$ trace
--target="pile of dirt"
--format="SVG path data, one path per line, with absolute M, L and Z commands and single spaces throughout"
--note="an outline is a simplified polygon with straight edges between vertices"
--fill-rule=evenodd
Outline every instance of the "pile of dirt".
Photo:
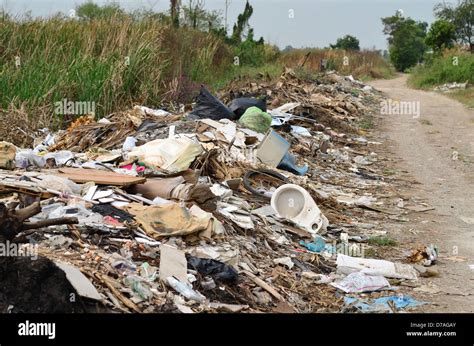
M 80 298 L 67 279 L 64 272 L 60 269 L 50 260 L 43 257 L 38 257 L 35 261 L 28 257 L 2 257 L 0 260 L 0 276 L 2 279 L 0 285 L 0 311 L 3 313 L 9 312 L 16 313 L 65 313 L 84 312 L 86 311 Z

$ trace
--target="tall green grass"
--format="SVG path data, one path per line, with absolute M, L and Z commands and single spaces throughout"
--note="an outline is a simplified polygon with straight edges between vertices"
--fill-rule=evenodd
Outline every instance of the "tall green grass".
M 428 61 L 423 65 L 418 66 L 413 69 L 409 79 L 409 84 L 415 87 L 422 88 L 429 88 L 446 83 L 458 82 L 463 83 L 467 81 L 472 85 L 474 82 L 474 55 L 469 53 L 452 50 L 444 52 L 443 56 L 435 57 Z
M 214 92 L 236 77 L 252 78 L 261 73 L 275 78 L 282 72 L 284 66 L 298 67 L 308 50 L 296 50 L 282 54 L 272 45 L 254 47 L 243 54 L 242 45 L 232 46 L 213 34 L 187 28 L 176 28 L 164 22 L 146 16 L 140 19 L 129 16 L 121 16 L 85 21 L 66 18 L 59 15 L 53 18 L 16 20 L 0 16 L 0 109 L 0 121 L 5 118 L 2 114 L 18 112 L 22 119 L 31 119 L 31 128 L 64 126 L 74 115 L 58 116 L 55 112 L 55 103 L 65 100 L 76 102 L 94 102 L 96 115 L 100 117 L 128 108 L 135 104 L 143 104 L 150 107 L 158 107 L 171 103 L 189 103 L 197 93 L 201 84 L 205 84 Z M 344 52 L 338 51 L 312 50 L 303 68 L 310 73 L 319 70 L 319 63 L 322 58 L 328 59 L 329 65 L 344 74 L 352 74 L 356 77 L 389 78 L 394 70 L 376 52 L 348 53 L 349 65 L 343 65 Z M 239 56 L 240 64 L 235 64 L 235 56 Z M 20 66 L 16 66 L 16 57 L 20 58 Z
M 96 113 L 101 116 L 129 107 L 134 103 L 142 103 L 156 107 L 172 99 L 176 101 L 187 101 L 194 96 L 188 89 L 196 89 L 197 82 L 212 83 L 227 73 L 233 57 L 232 50 L 219 39 L 210 34 L 194 30 L 173 28 L 152 20 L 135 21 L 130 18 L 115 18 L 85 22 L 57 17 L 45 20 L 34 20 L 22 21 L 0 20 L 0 105 L 2 109 L 25 106 L 33 115 L 39 108 L 44 112 L 53 112 L 55 102 L 65 99 L 78 102 L 89 101 L 96 103 Z M 20 58 L 20 66 L 16 66 L 16 57 Z

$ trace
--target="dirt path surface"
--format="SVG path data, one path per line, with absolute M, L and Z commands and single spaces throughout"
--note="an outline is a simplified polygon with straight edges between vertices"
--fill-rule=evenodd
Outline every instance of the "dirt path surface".
M 421 309 L 427 312 L 474 312 L 474 111 L 441 94 L 411 89 L 405 84 L 408 76 L 404 75 L 392 80 L 382 80 L 371 82 L 372 86 L 386 93 L 392 101 L 414 101 L 420 103 L 420 118 L 409 115 L 384 115 L 378 127 L 379 133 L 385 140 L 387 153 L 396 163 L 397 174 L 403 179 L 414 181 L 414 185 L 407 183 L 405 194 L 422 200 L 436 209 L 435 210 L 414 214 L 405 225 L 398 225 L 398 235 L 410 245 L 435 243 L 438 247 L 440 254 L 439 263 L 434 266 L 440 273 L 440 277 L 422 278 L 420 285 L 441 291 L 437 293 L 418 293 L 433 304 Z

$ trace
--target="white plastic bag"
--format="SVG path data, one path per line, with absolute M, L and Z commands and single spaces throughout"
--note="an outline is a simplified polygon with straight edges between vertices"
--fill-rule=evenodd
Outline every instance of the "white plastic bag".
M 390 285 L 386 278 L 382 276 L 374 276 L 365 274 L 361 272 L 356 272 L 350 274 L 343 279 L 337 282 L 329 283 L 333 286 L 347 293 L 357 293 L 375 291 L 383 289 L 389 289 Z

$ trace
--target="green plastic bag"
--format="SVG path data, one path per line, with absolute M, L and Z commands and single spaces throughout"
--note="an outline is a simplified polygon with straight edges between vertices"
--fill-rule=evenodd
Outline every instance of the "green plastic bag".
M 260 133 L 266 133 L 269 129 L 272 121 L 272 117 L 267 113 L 263 111 L 257 107 L 249 107 L 245 112 L 239 120 L 240 124 L 250 129 Z

